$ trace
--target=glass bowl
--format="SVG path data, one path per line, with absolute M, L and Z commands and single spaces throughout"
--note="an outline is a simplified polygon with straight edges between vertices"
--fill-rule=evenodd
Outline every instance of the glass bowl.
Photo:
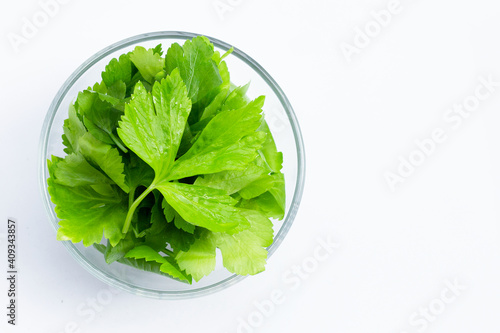
M 284 157 L 283 170 L 285 177 L 287 199 L 285 217 L 282 221 L 274 220 L 275 240 L 268 250 L 270 256 L 277 250 L 291 226 L 296 215 L 303 191 L 305 170 L 305 161 L 303 144 L 299 126 L 291 105 L 282 90 L 269 74 L 254 60 L 239 49 L 234 48 L 234 52 L 225 59 L 231 74 L 231 81 L 238 86 L 251 82 L 247 95 L 252 98 L 265 94 L 264 114 L 275 139 L 278 150 L 283 152 Z M 57 230 L 59 220 L 55 213 L 47 188 L 48 169 L 47 162 L 51 155 L 64 156 L 62 143 L 63 121 L 68 117 L 68 107 L 76 98 L 78 92 L 101 80 L 100 74 L 111 59 L 132 50 L 138 45 L 150 48 L 162 42 L 164 51 L 175 41 L 182 45 L 185 40 L 198 36 L 193 33 L 168 31 L 142 34 L 115 43 L 98 52 L 80 66 L 66 81 L 56 95 L 47 113 L 41 134 L 39 164 L 39 183 L 43 202 L 52 226 Z M 160 299 L 170 299 L 189 298 L 209 294 L 231 286 L 244 278 L 229 272 L 223 267 L 221 257 L 218 253 L 216 269 L 209 275 L 205 277 L 199 282 L 189 285 L 152 273 L 141 271 L 119 263 L 106 264 L 102 254 L 93 247 L 84 247 L 81 243 L 75 244 L 64 240 L 63 245 L 79 263 L 93 275 L 102 281 L 114 287 L 139 295 Z M 231 45 L 217 39 L 208 37 L 221 54 L 230 49 Z

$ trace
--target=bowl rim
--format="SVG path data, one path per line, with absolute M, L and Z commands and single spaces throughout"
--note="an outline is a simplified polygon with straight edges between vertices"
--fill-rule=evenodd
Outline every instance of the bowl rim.
M 105 57 L 126 47 L 143 42 L 162 39 L 173 39 L 186 40 L 203 35 L 197 33 L 178 31 L 159 31 L 135 35 L 112 44 L 99 51 L 89 58 L 73 72 L 60 88 L 50 105 L 42 127 L 40 138 L 39 160 L 38 164 L 39 174 L 39 186 L 43 202 L 53 228 L 57 231 L 58 219 L 56 213 L 50 206 L 51 201 L 46 184 L 48 173 L 46 162 L 49 134 L 57 111 L 68 91 L 87 70 Z M 249 66 L 266 82 L 276 95 L 284 108 L 291 125 L 296 145 L 298 165 L 296 185 L 290 208 L 280 229 L 276 235 L 272 244 L 267 249 L 269 259 L 279 246 L 290 229 L 298 210 L 303 193 L 305 178 L 305 153 L 303 141 L 299 125 L 296 116 L 288 99 L 280 87 L 267 71 L 252 58 L 235 46 L 232 54 Z M 140 287 L 124 281 L 118 280 L 89 261 L 71 241 L 62 241 L 65 247 L 73 257 L 77 261 L 89 272 L 100 280 L 109 285 L 131 293 L 157 299 L 184 299 L 207 295 L 222 290 L 239 282 L 246 277 L 234 274 L 227 278 L 210 285 L 190 290 L 170 291 L 163 291 Z M 230 44 L 204 34 L 217 48 L 227 51 L 232 47 Z

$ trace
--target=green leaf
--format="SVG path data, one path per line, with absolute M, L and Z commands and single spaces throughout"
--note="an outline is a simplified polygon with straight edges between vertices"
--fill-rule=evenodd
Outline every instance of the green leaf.
M 244 169 L 246 165 L 257 157 L 257 151 L 262 145 L 265 139 L 265 133 L 256 131 L 261 122 L 261 110 L 263 99 L 260 98 L 255 101 L 240 109 L 220 113 L 211 120 L 193 145 L 185 154 L 175 161 L 170 177 L 170 179 L 179 179 L 196 175 L 214 173 L 226 170 L 239 170 Z
M 131 190 L 136 188 L 140 186 L 148 187 L 152 182 L 154 178 L 154 171 L 148 164 L 143 161 L 133 152 L 129 152 L 128 154 L 123 157 L 125 178 L 126 179 L 126 183 Z
M 114 246 L 112 246 L 109 241 L 104 253 L 106 263 L 110 264 L 123 258 L 124 258 L 127 253 L 136 246 L 137 241 L 130 232 L 124 239 L 120 240 L 120 242 Z
M 190 247 L 195 241 L 199 235 L 202 229 L 197 227 L 193 233 L 189 233 L 183 230 L 179 229 L 172 223 L 168 223 L 166 228 L 164 232 L 166 236 L 166 240 L 173 250 L 174 253 L 178 253 L 180 251 L 188 251 Z
M 157 181 L 166 177 L 175 158 L 177 151 L 191 107 L 187 94 L 186 88 L 177 71 L 174 71 L 169 77 L 154 85 L 152 95 L 146 91 L 142 84 L 138 83 L 131 101 L 125 108 L 125 115 L 119 123 L 118 134 L 125 144 L 143 160 L 153 168 Z
M 217 189 L 223 190 L 230 195 L 241 190 L 264 175 L 269 173 L 268 169 L 255 163 L 250 163 L 244 170 L 224 171 L 217 173 L 204 175 L 197 178 L 194 185 L 205 186 Z
M 233 234 L 221 233 L 206 231 L 191 246 L 189 250 L 179 252 L 176 259 L 180 267 L 193 276 L 195 281 L 199 281 L 202 277 L 209 274 L 215 267 L 216 262 L 215 253 L 215 248 L 218 247 L 221 251 L 224 266 L 231 272 L 241 275 L 254 275 L 264 270 L 268 254 L 266 248 L 272 244 L 273 238 L 273 231 L 272 224 L 267 217 L 256 211 L 250 211 L 245 210 L 241 213 L 250 221 L 251 228 Z
M 108 144 L 116 145 L 125 152 L 127 151 L 122 142 L 116 136 L 114 132 L 123 113 L 123 112 L 115 108 L 121 104 L 121 101 L 106 95 L 102 95 L 98 93 L 86 90 L 86 91 L 80 93 L 77 100 L 76 105 L 79 112 L 83 117 L 85 125 L 91 134 L 98 139 Z
M 68 154 L 79 151 L 79 141 L 80 137 L 84 135 L 87 131 L 83 123 L 77 114 L 75 106 L 73 104 L 69 106 L 68 117 L 64 122 L 63 131 L 64 129 L 63 144 L 67 147 L 64 151 Z
M 80 151 L 85 158 L 101 170 L 120 187 L 123 191 L 128 193 L 129 189 L 125 182 L 124 165 L 121 157 L 117 149 L 108 144 L 96 139 L 92 134 L 86 132 L 79 140 Z
M 216 246 L 212 237 L 212 233 L 208 231 L 205 231 L 198 240 L 195 241 L 191 246 L 188 251 L 180 251 L 175 258 L 178 263 L 180 268 L 184 270 L 193 277 L 194 280 L 198 282 L 201 278 L 210 274 L 215 269 L 216 261 Z
M 55 211 L 60 220 L 57 235 L 58 240 L 69 240 L 75 243 L 82 241 L 85 247 L 95 243 L 99 243 L 104 235 L 115 246 L 123 236 L 120 229 L 127 212 L 126 199 L 116 187 L 108 185 L 108 181 L 89 173 L 88 165 L 84 164 L 83 169 L 79 171 L 75 170 L 76 173 L 81 172 L 86 180 L 81 183 L 90 182 L 96 185 L 74 186 L 67 186 L 57 183 L 58 175 L 64 177 L 62 182 L 70 182 L 65 177 L 69 177 L 66 167 L 68 162 L 58 158 L 48 161 L 48 166 L 50 177 L 47 181 L 48 189 L 52 202 L 56 205 Z M 75 155 L 69 158 L 70 163 L 75 163 L 82 160 Z M 97 179 L 101 179 L 105 183 L 99 183 Z M 60 169 L 58 163 L 63 163 Z
M 202 122 L 204 120 L 208 120 L 212 118 L 221 111 L 222 106 L 226 100 L 228 96 L 231 86 L 231 82 L 228 68 L 226 62 L 221 60 L 225 57 L 231 53 L 233 50 L 232 48 L 221 57 L 219 51 L 214 52 L 212 58 L 215 62 L 219 68 L 219 72 L 222 82 L 218 88 L 214 90 L 213 97 L 208 100 L 204 105 L 206 105 L 200 115 L 200 120 L 197 124 L 198 126 L 202 123 L 203 127 L 207 124 Z
M 174 224 L 177 228 L 189 233 L 193 234 L 195 230 L 195 225 L 192 224 L 186 221 L 176 212 L 175 213 Z
M 261 149 L 262 154 L 265 160 L 273 172 L 277 173 L 281 171 L 282 167 L 283 159 L 283 154 L 280 152 L 278 152 L 273 136 L 270 131 L 270 130 L 266 121 L 263 121 L 259 129 L 267 134 L 266 139 Z
M 274 198 L 279 208 L 280 213 L 278 217 L 276 218 L 280 219 L 280 220 L 284 218 L 286 206 L 286 201 L 285 182 L 283 173 L 279 173 L 275 175 L 276 179 L 274 184 L 272 188 L 268 191 Z
M 144 271 L 153 273 L 171 278 L 170 274 L 163 273 L 160 269 L 162 264 L 155 262 L 147 261 L 143 259 L 126 258 L 124 257 L 116 261 L 122 264 Z M 106 246 L 99 244 L 92 245 L 100 252 L 104 254 L 106 250 Z
M 272 187 L 274 183 L 274 179 L 271 175 L 267 175 L 258 179 L 239 191 L 239 195 L 244 199 L 251 199 L 256 197 L 268 191 Z
M 215 116 L 221 109 L 223 103 L 227 97 L 231 87 L 230 76 L 226 62 L 221 60 L 231 52 L 231 50 L 221 57 L 219 51 L 215 51 L 212 58 L 217 65 L 219 73 L 222 83 L 217 87 L 213 89 L 203 97 L 199 99 L 197 103 L 195 104 L 196 108 L 195 112 L 189 117 L 190 124 L 193 124 L 199 120 L 201 120 Z
M 229 231 L 239 225 L 243 226 L 248 225 L 248 221 L 241 215 L 238 208 L 232 207 L 238 202 L 222 191 L 205 187 L 198 186 L 179 183 L 165 183 L 157 186 L 167 201 L 184 220 L 192 224 L 214 231 Z
M 137 209 L 133 218 L 133 229 L 135 237 L 139 238 L 143 238 L 151 227 L 152 209 L 155 201 L 153 196 L 147 196 L 145 200 L 142 201 Z
M 200 122 L 206 119 L 210 119 L 214 117 L 215 115 L 221 111 L 222 106 L 228 95 L 228 89 L 223 89 L 217 94 L 211 102 L 204 110 L 200 118 Z
M 225 57 L 231 53 L 233 50 L 232 48 L 221 57 L 218 51 L 214 52 L 212 58 L 218 66 L 219 72 L 222 82 L 217 89 L 217 93 L 204 109 L 200 117 L 200 122 L 206 119 L 210 119 L 214 116 L 221 111 L 222 106 L 228 96 L 231 87 L 230 76 L 227 66 L 226 62 L 221 60 Z M 206 124 L 202 125 L 205 126 Z
M 125 255 L 126 258 L 143 259 L 147 261 L 151 261 L 156 262 L 161 264 L 160 271 L 167 274 L 171 275 L 173 278 L 190 283 L 191 282 L 187 275 L 181 272 L 181 270 L 170 262 L 168 259 L 162 256 L 157 252 L 153 249 L 146 245 L 142 245 L 131 250 Z
M 107 144 L 113 145 L 117 145 L 116 144 L 107 133 L 100 128 L 87 118 L 84 118 L 84 123 L 89 133 L 90 133 L 97 139 Z M 126 149 L 123 145 L 122 143 L 122 147 Z
M 176 254 L 179 250 L 187 251 L 195 240 L 195 235 L 184 231 L 177 228 L 174 223 L 169 223 L 167 222 L 160 206 L 160 202 L 164 202 L 163 197 L 159 196 L 157 198 L 156 204 L 152 209 L 151 221 L 152 225 L 150 229 L 146 232 L 146 236 L 145 238 L 146 244 L 156 250 L 163 251 L 168 243 Z M 175 211 L 173 211 L 174 215 Z
M 161 56 L 163 55 L 162 46 L 161 42 L 160 44 L 159 44 L 151 50 L 153 50 L 153 53 L 157 54 Z
M 268 254 L 265 248 L 271 245 L 273 240 L 273 231 L 272 224 L 267 217 L 256 211 L 244 211 L 243 214 L 250 222 L 251 228 L 232 235 L 224 233 L 213 233 L 214 240 L 217 246 L 221 251 L 224 265 L 229 271 L 241 275 L 254 275 L 265 270 L 265 266 Z
M 266 216 L 278 219 L 283 219 L 285 214 L 285 190 L 283 185 L 279 187 L 275 187 L 268 191 L 255 198 L 248 200 L 243 199 L 238 205 L 239 207 L 258 211 L 263 212 Z
M 185 83 L 189 93 L 190 98 L 194 104 L 215 90 L 222 82 L 217 65 L 212 58 L 214 51 L 213 46 L 206 37 L 201 36 L 195 38 L 191 41 L 187 39 L 182 48 L 177 42 L 168 49 L 166 57 L 166 67 L 169 74 L 176 68 L 178 68 L 181 76 Z
M 109 240 L 112 246 L 116 245 L 122 238 L 121 227 L 126 216 L 127 212 L 126 197 L 121 196 L 116 190 L 113 196 L 103 195 L 97 192 L 90 186 L 69 187 L 55 183 L 53 179 L 49 177 L 48 182 L 49 185 L 48 189 L 52 200 L 56 206 L 55 210 L 60 220 L 57 235 L 57 240 L 69 240 L 75 243 L 82 241 L 84 246 L 89 246 L 95 243 L 99 243 L 103 236 Z
M 95 84 L 90 90 L 90 88 L 79 93 L 77 100 L 75 104 L 78 108 L 78 111 L 81 112 L 82 110 L 86 111 L 92 109 L 97 100 L 108 103 L 106 106 L 113 106 L 123 112 L 124 103 L 123 98 L 119 98 L 109 94 L 110 88 L 114 94 L 120 95 L 123 93 L 121 85 L 122 81 L 116 81 L 109 89 L 102 81 L 101 84 Z M 114 91 L 113 89 L 117 89 L 119 91 Z
M 214 53 L 214 57 L 213 58 L 216 63 L 220 64 L 222 60 L 223 60 L 228 56 L 234 52 L 234 47 L 232 47 L 228 50 L 221 56 L 219 51 L 215 51 Z
M 240 196 L 245 199 L 249 199 L 254 198 L 266 192 L 272 190 L 275 186 L 276 188 L 284 186 L 284 181 L 283 174 L 279 173 L 277 174 L 265 175 L 260 177 L 260 178 L 249 184 L 245 187 L 239 191 Z
M 117 99 L 120 100 L 120 103 L 118 109 L 122 110 L 123 111 L 122 105 L 121 104 L 121 100 L 125 99 L 127 90 L 127 86 L 124 81 L 119 80 L 112 84 L 111 86 L 107 87 L 107 94 L 112 97 Z
M 247 83 L 247 84 L 243 86 L 237 87 L 230 92 L 223 104 L 220 111 L 225 111 L 239 109 L 245 106 L 250 102 L 246 94 L 249 88 L 250 84 L 251 83 Z M 263 104 L 263 98 L 262 101 Z
M 188 123 L 187 123 L 185 127 L 183 135 L 177 152 L 177 156 L 175 157 L 178 157 L 184 154 L 189 150 L 192 145 L 193 139 L 194 141 L 193 135 L 191 131 L 191 128 Z
M 156 200 L 154 205 L 151 210 L 151 227 L 146 231 L 145 240 L 145 245 L 149 246 L 158 252 L 165 250 L 169 236 L 166 232 L 167 224 L 161 208 L 159 207 L 159 203 L 162 200 L 161 195 L 157 194 L 155 190 L 155 196 Z
M 174 220 L 175 216 L 175 211 L 168 203 L 165 199 L 163 199 L 162 204 L 163 211 L 167 221 L 170 222 L 171 222 Z
M 163 70 L 164 62 L 160 54 L 156 53 L 154 49 L 150 49 L 146 50 L 145 47 L 137 46 L 129 55 L 130 59 L 137 68 L 142 76 L 148 83 L 153 84 L 155 75 Z
M 121 81 L 127 84 L 131 81 L 132 77 L 132 65 L 128 54 L 123 54 L 117 59 L 115 58 L 111 60 L 109 64 L 105 67 L 105 71 L 101 74 L 103 81 L 107 87 L 110 87 L 118 81 Z
M 71 153 L 73 154 L 68 155 L 62 160 L 54 164 L 54 182 L 63 185 L 73 187 L 86 185 L 109 184 L 113 184 L 113 181 L 98 170 L 89 164 L 83 156 L 79 154 Z M 55 157 L 53 155 L 53 163 Z
M 220 91 L 229 91 L 231 85 L 230 78 L 230 74 L 227 65 L 225 61 L 221 61 L 218 66 L 220 75 L 222 80 L 222 83 L 220 87 L 219 86 Z
M 63 150 L 66 154 L 71 154 L 74 152 L 70 142 L 66 134 L 62 134 L 62 142 L 65 147 Z M 67 118 L 64 122 L 63 128 L 66 127 L 67 122 L 68 124 L 68 120 Z

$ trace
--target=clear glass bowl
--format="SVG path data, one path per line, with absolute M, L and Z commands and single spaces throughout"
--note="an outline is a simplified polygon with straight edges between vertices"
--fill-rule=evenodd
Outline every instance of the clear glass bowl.
M 236 47 L 233 53 L 225 59 L 231 74 L 231 81 L 238 86 L 251 82 L 248 97 L 253 98 L 265 94 L 264 114 L 275 139 L 278 149 L 284 154 L 283 172 L 285 176 L 287 201 L 285 218 L 281 221 L 274 220 L 275 236 L 274 242 L 268 249 L 270 256 L 277 250 L 291 226 L 296 215 L 303 191 L 305 170 L 305 160 L 303 143 L 297 119 L 287 98 L 276 82 L 257 62 Z M 68 107 L 75 99 L 78 92 L 101 80 L 100 74 L 111 59 L 132 50 L 138 45 L 148 48 L 162 43 L 165 51 L 173 42 L 178 42 L 182 45 L 185 40 L 190 39 L 198 35 L 193 33 L 168 31 L 143 34 L 120 41 L 100 51 L 82 64 L 66 81 L 55 96 L 46 116 L 41 135 L 39 162 L 39 183 L 42 197 L 51 225 L 57 230 L 59 220 L 56 215 L 48 193 L 46 181 L 48 177 L 47 162 L 51 155 L 64 156 L 62 143 L 63 121 L 68 117 Z M 216 270 L 196 284 L 189 285 L 155 274 L 138 270 L 119 263 L 106 264 L 102 255 L 96 249 L 65 241 L 64 245 L 74 258 L 95 277 L 110 285 L 135 294 L 161 299 L 173 299 L 197 297 L 221 290 L 240 281 L 245 277 L 229 273 L 222 265 L 222 259 L 218 253 Z M 223 53 L 232 47 L 228 43 L 209 37 L 215 47 Z

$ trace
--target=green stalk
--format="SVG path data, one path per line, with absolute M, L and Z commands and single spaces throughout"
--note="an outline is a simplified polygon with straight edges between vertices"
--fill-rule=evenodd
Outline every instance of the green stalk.
M 125 153 L 129 152 L 128 151 L 128 150 L 121 142 L 112 132 L 108 132 L 108 134 L 115 144 Z
M 135 194 L 135 192 L 136 188 L 134 187 L 132 188 L 130 188 L 129 195 L 129 205 L 128 203 L 129 208 L 129 210 L 132 205 L 134 200 Z
M 156 184 L 154 181 L 139 197 L 135 200 L 129 208 L 124 225 L 122 231 L 122 233 L 126 234 L 127 233 L 131 223 L 134 213 L 136 209 L 142 201 L 151 191 L 155 189 Z M 129 199 L 130 201 L 130 196 Z

